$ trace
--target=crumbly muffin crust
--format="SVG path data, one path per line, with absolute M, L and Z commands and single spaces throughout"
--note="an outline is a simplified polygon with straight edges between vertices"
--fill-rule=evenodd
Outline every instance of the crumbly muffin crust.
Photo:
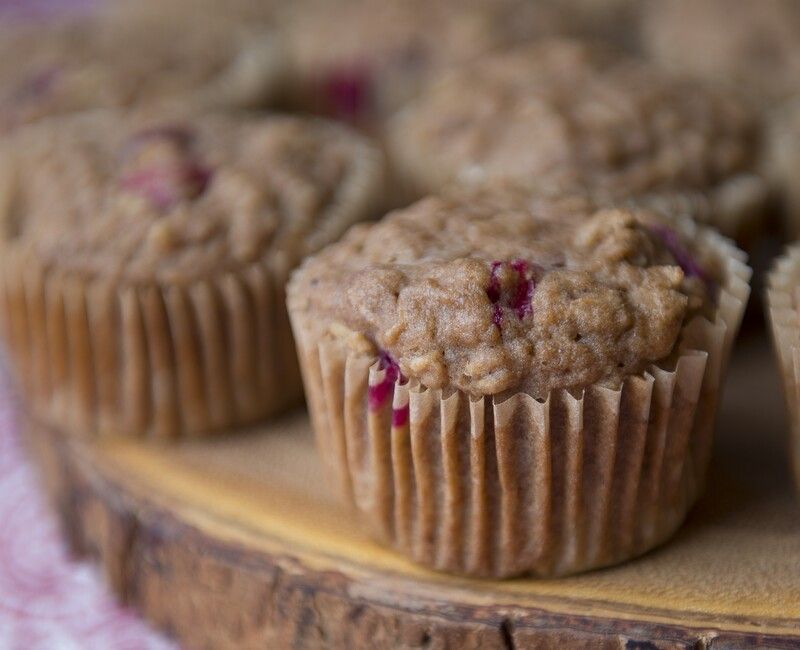
M 343 239 L 305 263 L 288 288 L 290 312 L 305 314 L 318 340 L 327 336 L 365 354 L 383 354 L 385 364 L 430 388 L 459 389 L 479 396 L 522 390 L 540 398 L 556 388 L 578 389 L 598 381 L 616 382 L 672 355 L 686 318 L 713 303 L 716 266 L 649 211 L 628 209 L 599 209 L 579 197 L 547 198 L 511 197 L 479 192 L 428 198 L 373 225 L 354 227 Z
M 643 14 L 642 41 L 645 48 L 658 64 L 680 73 L 693 75 L 708 82 L 725 84 L 746 96 L 757 106 L 769 105 L 795 92 L 800 71 L 800 4 L 793 0 L 672 0 L 667 2 L 653 0 L 645 4 Z
M 86 276 L 141 282 L 151 281 L 184 283 L 262 262 L 284 277 L 302 257 L 334 239 L 356 220 L 367 217 L 380 187 L 380 156 L 365 140 L 344 127 L 318 120 L 288 117 L 206 116 L 180 120 L 147 118 L 102 111 L 40 123 L 11 135 L 0 153 L 0 200 L 2 204 L 0 247 L 30 252 L 47 268 L 56 268 Z
M 434 73 L 452 64 L 469 60 L 492 49 L 552 31 L 561 19 L 560 12 L 554 5 L 513 0 L 498 0 L 494 2 L 439 0 L 346 0 L 339 2 L 324 0 L 303 0 L 287 4 L 280 21 L 293 71 L 292 78 L 294 102 L 315 104 L 303 106 L 357 121 L 389 114 L 416 93 Z
M 248 107 L 267 98 L 278 84 L 283 61 L 267 23 L 241 17 L 235 12 L 186 11 L 185 3 L 109 3 L 109 8 L 73 18 L 64 16 L 56 20 L 31 24 L 7 24 L 0 27 L 0 132 L 49 116 L 93 108 L 138 106 L 155 104 L 207 109 L 219 106 Z
M 395 165 L 417 191 L 430 191 L 452 181 L 474 183 L 513 177 L 533 184 L 585 185 L 614 196 L 666 190 L 709 190 L 739 175 L 752 173 L 757 164 L 759 133 L 753 116 L 738 101 L 698 85 L 666 76 L 649 65 L 617 54 L 608 48 L 563 39 L 545 41 L 491 56 L 450 73 L 399 114 L 389 129 L 389 148 Z

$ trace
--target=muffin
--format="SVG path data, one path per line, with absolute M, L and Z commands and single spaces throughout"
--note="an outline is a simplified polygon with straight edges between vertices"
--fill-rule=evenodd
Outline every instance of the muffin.
M 337 239 L 352 223 L 370 216 L 382 189 L 381 155 L 361 137 L 338 125 L 293 117 L 201 116 L 175 121 L 102 110 L 54 119 L 14 131 L 0 146 L 0 327 L 13 376 L 34 415 L 72 434 L 129 435 L 162 438 L 217 432 L 265 418 L 299 402 L 302 390 L 285 307 L 284 287 L 290 271 L 304 256 Z
M 726 234 L 739 235 L 756 225 L 768 196 L 767 185 L 757 173 L 761 137 L 757 122 L 747 109 L 732 98 L 697 84 L 663 75 L 645 63 L 621 55 L 609 48 L 563 39 L 543 41 L 490 56 L 450 72 L 403 109 L 390 122 L 387 138 L 390 160 L 406 193 L 418 197 L 450 183 L 470 184 L 491 183 L 501 179 L 515 179 L 537 187 L 588 187 L 612 200 L 631 195 L 693 195 L 708 205 L 704 212 L 712 224 Z
M 342 240 L 306 261 L 289 282 L 288 305 L 317 442 L 334 483 L 374 536 L 426 566 L 458 574 L 503 577 L 527 573 L 543 576 L 568 574 L 627 560 L 664 541 L 677 529 L 702 486 L 709 455 L 719 384 L 748 294 L 749 270 L 741 252 L 711 230 L 642 209 L 597 208 L 582 197 L 497 196 L 487 189 L 427 198 L 372 225 L 354 226 Z
M 779 364 L 790 421 L 790 445 L 792 464 L 796 482 L 800 487 L 800 311 L 798 300 L 800 296 L 800 245 L 794 244 L 776 261 L 768 278 L 767 285 L 766 299 L 774 347 Z
M 287 4 L 279 19 L 290 67 L 287 100 L 291 107 L 349 120 L 367 128 L 379 129 L 384 119 L 411 97 L 432 77 L 451 64 L 470 60 L 491 49 L 551 31 L 560 19 L 558 7 L 554 3 L 499 0 L 495 2 L 440 0 L 344 0 L 337 2 L 326 0 L 299 0 Z
M 187 11 L 187 3 L 113 2 L 108 8 L 72 19 L 65 18 L 34 24 L 4 24 L 0 30 L 0 133 L 45 117 L 88 109 L 151 105 L 185 109 L 247 108 L 268 101 L 280 84 L 284 63 L 276 40 L 265 23 L 239 18 L 235 12 Z
M 769 106 L 797 92 L 800 72 L 800 4 L 793 0 L 651 0 L 644 5 L 642 21 L 642 44 L 654 60 L 668 69 L 713 83 L 721 83 L 743 94 L 757 106 Z

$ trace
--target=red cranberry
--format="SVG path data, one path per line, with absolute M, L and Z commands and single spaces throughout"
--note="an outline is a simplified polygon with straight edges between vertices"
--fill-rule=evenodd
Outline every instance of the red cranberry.
M 523 260 L 516 260 L 511 262 L 511 268 L 518 274 L 518 282 L 516 286 L 516 290 L 508 306 L 514 310 L 517 316 L 521 320 L 532 312 L 532 300 L 535 287 L 535 282 L 532 277 L 528 278 L 529 264 Z
M 497 328 L 501 327 L 503 319 L 503 308 L 511 309 L 520 321 L 532 313 L 532 301 L 535 289 L 535 279 L 533 275 L 534 266 L 524 260 L 518 259 L 510 262 L 492 261 L 489 284 L 486 289 L 487 296 L 493 306 L 492 322 Z M 504 294 L 500 279 L 500 269 L 506 265 L 517 274 L 516 281 L 510 293 Z
M 183 200 L 196 198 L 204 192 L 212 176 L 211 170 L 197 163 L 188 161 L 180 164 L 171 164 L 163 166 L 154 165 L 134 170 L 122 177 L 120 184 L 123 189 L 144 197 L 155 207 L 160 210 L 167 210 Z
M 343 120 L 356 121 L 363 117 L 367 111 L 371 100 L 372 88 L 371 77 L 367 67 L 354 66 L 347 68 L 335 69 L 326 74 L 322 82 L 322 91 L 329 110 L 333 116 Z
M 400 408 L 394 408 L 392 412 L 392 426 L 396 427 L 400 427 L 404 426 L 408 423 L 409 417 L 409 407 L 410 406 L 406 405 Z
M 706 271 L 689 252 L 684 245 L 679 236 L 674 230 L 664 225 L 658 224 L 654 224 L 649 227 L 651 232 L 661 241 L 684 272 L 687 277 L 697 277 L 706 284 L 707 289 L 712 293 L 715 288 L 715 284 L 713 280 Z
M 397 363 L 387 352 L 382 350 L 379 354 L 379 369 L 385 371 L 383 380 L 378 384 L 370 386 L 368 390 L 368 401 L 370 410 L 379 410 L 393 392 L 394 385 L 398 380 L 402 382 L 406 380 L 402 374 Z
M 130 137 L 123 148 L 122 155 L 126 169 L 120 182 L 122 188 L 145 197 L 159 210 L 167 210 L 183 200 L 195 199 L 205 191 L 212 176 L 212 171 L 198 161 L 191 150 L 195 137 L 194 131 L 184 125 L 167 123 L 140 130 Z M 147 156 L 152 151 L 155 155 Z

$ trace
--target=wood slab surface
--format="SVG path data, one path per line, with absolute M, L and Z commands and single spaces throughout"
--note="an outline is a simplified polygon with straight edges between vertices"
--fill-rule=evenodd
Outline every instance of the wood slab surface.
M 339 505 L 326 487 L 305 414 L 299 412 L 266 426 L 216 439 L 168 447 L 129 442 L 84 443 L 67 440 L 57 432 L 29 421 L 26 439 L 75 552 L 97 558 L 120 599 L 190 648 L 572 648 L 687 648 L 800 647 L 800 514 L 785 452 L 787 434 L 781 393 L 771 354 L 762 336 L 740 340 L 728 382 L 707 492 L 677 536 L 665 546 L 622 566 L 559 580 L 478 581 L 425 571 L 364 537 L 351 513 Z

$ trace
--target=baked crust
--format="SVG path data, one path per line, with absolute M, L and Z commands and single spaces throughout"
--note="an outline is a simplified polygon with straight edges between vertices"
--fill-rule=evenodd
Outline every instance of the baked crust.
M 355 227 L 340 241 L 306 262 L 293 279 L 289 294 L 292 308 L 309 314 L 323 336 L 345 337 L 349 344 L 366 345 L 389 354 L 404 375 L 431 388 L 481 395 L 523 391 L 542 398 L 555 389 L 579 389 L 599 381 L 617 385 L 625 375 L 640 373 L 649 364 L 669 357 L 676 347 L 681 329 L 693 314 L 711 310 L 720 272 L 708 252 L 683 239 L 654 212 L 630 206 L 617 209 L 597 207 L 586 197 L 571 196 L 531 199 L 521 190 L 515 201 L 507 187 L 501 198 L 488 191 L 429 198 L 391 214 L 378 224 Z

